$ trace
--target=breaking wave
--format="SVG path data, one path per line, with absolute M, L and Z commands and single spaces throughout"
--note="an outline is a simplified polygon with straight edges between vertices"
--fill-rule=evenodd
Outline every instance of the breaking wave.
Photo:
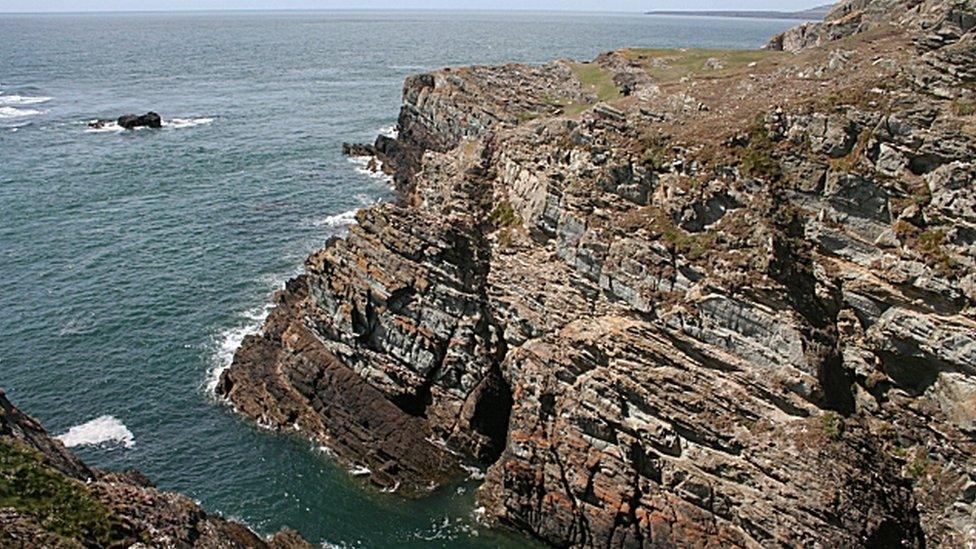
M 170 120 L 163 120 L 163 128 L 170 127 L 177 129 L 190 128 L 192 127 L 209 124 L 213 122 L 215 118 L 207 117 L 201 117 L 199 118 L 190 118 L 186 119 L 182 118 L 174 118 Z
M 18 118 L 21 117 L 32 116 L 46 113 L 46 111 L 37 109 L 25 108 L 18 108 L 6 106 L 0 106 L 0 119 Z
M 222 331 L 215 336 L 215 347 L 210 368 L 207 373 L 205 383 L 206 394 L 216 395 L 216 389 L 222 374 L 231 364 L 236 351 L 246 336 L 258 333 L 274 306 L 273 301 L 267 300 L 263 305 L 247 310 L 240 314 L 241 319 L 237 326 Z
M 356 172 L 366 176 L 383 182 L 390 185 L 393 185 L 393 177 L 385 173 L 382 168 L 382 162 L 371 156 L 352 156 L 347 159 L 354 164 Z
M 358 208 L 328 216 L 320 220 L 314 222 L 315 226 L 320 227 L 339 228 L 348 226 L 356 223 L 356 215 L 358 211 Z
M 66 432 L 56 437 L 67 447 L 86 446 L 95 446 L 105 444 L 119 444 L 126 448 L 133 448 L 135 444 L 134 435 L 121 421 L 111 415 L 104 415 L 82 424 L 72 427 Z
M 35 97 L 16 95 L 6 95 L 0 94 L 0 105 L 31 105 L 45 103 L 51 100 L 53 98 L 41 96 Z
M 180 118 L 164 119 L 162 122 L 162 129 L 184 129 L 209 124 L 213 122 L 215 118 L 209 117 L 202 117 L 198 118 Z M 124 127 L 119 126 L 116 121 L 107 121 L 103 126 L 96 128 L 88 126 L 85 130 L 86 133 L 117 133 L 126 131 Z M 87 124 L 95 122 L 98 120 L 90 120 L 85 123 Z M 139 127 L 134 130 L 147 129 L 144 127 Z

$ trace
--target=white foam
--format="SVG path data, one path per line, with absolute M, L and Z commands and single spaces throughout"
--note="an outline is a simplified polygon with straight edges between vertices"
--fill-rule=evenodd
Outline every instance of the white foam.
M 359 209 L 354 209 L 323 218 L 314 222 L 315 226 L 320 227 L 339 228 L 348 226 L 356 223 L 356 215 Z
M 51 98 L 42 96 L 35 97 L 16 95 L 4 95 L 0 94 L 0 105 L 29 105 L 45 103 L 51 100 Z
M 398 131 L 396 125 L 392 125 L 385 127 L 379 129 L 379 134 L 394 139 L 398 138 Z
M 209 124 L 213 122 L 215 118 L 205 117 L 199 118 L 175 118 L 162 121 L 162 129 L 184 129 Z M 87 133 L 117 133 L 126 131 L 124 127 L 119 126 L 116 121 L 103 121 L 102 127 L 93 127 L 89 126 L 85 131 Z M 144 125 L 132 129 L 136 130 L 147 129 Z M 99 120 L 91 120 L 86 123 L 88 124 L 96 122 Z
M 115 121 L 105 121 L 101 127 L 96 127 L 88 126 L 85 131 L 87 133 L 115 133 L 125 131 L 123 127 L 119 126 Z M 94 123 L 98 120 L 91 120 L 88 124 Z
M 469 474 L 468 479 L 471 480 L 483 480 L 485 477 L 485 473 L 479 468 L 475 466 L 463 465 L 459 466 Z
M 350 468 L 348 472 L 353 476 L 364 476 L 372 474 L 372 471 L 368 467 L 364 466 L 355 466 L 357 467 Z
M 400 482 L 396 481 L 394 485 L 392 487 L 382 488 L 379 491 L 382 493 L 394 493 L 398 490 L 400 486 Z
M 120 444 L 126 448 L 133 448 L 135 444 L 134 435 L 121 421 L 111 415 L 105 415 L 82 424 L 72 427 L 67 432 L 55 437 L 68 447 L 85 446 L 92 446 L 110 443 Z
M 356 165 L 355 171 L 368 177 L 382 181 L 389 185 L 393 185 L 393 177 L 385 173 L 382 168 L 382 162 L 371 156 L 349 156 L 348 160 Z
M 273 302 L 269 300 L 261 306 L 250 309 L 240 314 L 242 321 L 236 326 L 220 332 L 216 337 L 216 348 L 213 356 L 212 363 L 205 380 L 205 389 L 208 394 L 214 395 L 222 373 L 231 365 L 234 355 L 246 336 L 258 333 L 274 306 Z
M 6 106 L 2 106 L 0 109 L 0 119 L 16 118 L 37 115 L 47 113 L 43 110 L 26 108 L 18 108 Z
M 190 118 L 186 119 L 182 118 L 175 118 L 168 120 L 163 120 L 162 124 L 164 128 L 170 127 L 176 129 L 190 128 L 192 127 L 209 124 L 213 122 L 215 118 L 204 117 L 199 118 Z

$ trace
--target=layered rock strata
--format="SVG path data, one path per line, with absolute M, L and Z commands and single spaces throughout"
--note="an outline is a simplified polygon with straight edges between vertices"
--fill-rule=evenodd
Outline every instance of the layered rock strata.
M 287 284 L 263 332 L 246 339 L 217 389 L 245 414 L 277 428 L 296 427 L 336 451 L 339 461 L 369 468 L 374 484 L 415 495 L 456 478 L 459 466 L 474 462 L 489 468 L 478 497 L 490 520 L 558 546 L 961 546 L 976 543 L 976 242 L 976 76 L 973 71 L 976 6 L 971 2 L 864 2 L 834 8 L 866 22 L 790 49 L 799 53 L 625 50 L 602 55 L 595 62 L 444 70 L 407 80 L 396 140 L 378 140 L 374 151 L 395 171 L 400 200 L 361 211 L 349 233 L 309 256 L 305 274 Z
M 146 477 L 135 471 L 115 473 L 89 467 L 55 439 L 51 438 L 39 423 L 16 408 L 0 391 L 0 537 L 0 546 L 11 548 L 144 547 L 255 548 L 302 549 L 313 547 L 294 532 L 285 530 L 268 539 L 261 538 L 245 526 L 207 513 L 185 496 L 156 489 Z

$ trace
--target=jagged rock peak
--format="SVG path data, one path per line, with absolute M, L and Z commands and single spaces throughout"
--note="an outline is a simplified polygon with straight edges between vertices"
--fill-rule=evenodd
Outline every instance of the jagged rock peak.
M 970 0 L 845 0 L 835 5 L 823 22 L 807 23 L 788 30 L 774 37 L 767 45 L 769 49 L 795 52 L 804 49 L 823 45 L 861 33 L 888 28 L 912 32 L 937 32 L 940 27 L 954 27 L 959 34 L 966 33 L 976 24 L 976 5 Z

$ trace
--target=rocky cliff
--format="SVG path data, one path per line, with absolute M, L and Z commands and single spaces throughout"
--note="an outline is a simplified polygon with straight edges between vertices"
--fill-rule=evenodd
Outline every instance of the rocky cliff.
M 379 138 L 374 151 L 395 174 L 400 200 L 359 212 L 356 225 L 307 259 L 305 274 L 289 282 L 261 333 L 246 338 L 217 389 L 243 413 L 275 428 L 297 428 L 335 450 L 338 460 L 370 469 L 373 484 L 415 496 L 457 477 L 461 466 L 476 462 L 489 469 L 479 495 L 489 520 L 558 546 L 963 546 L 976 543 L 976 255 L 976 62 L 976 3 L 859 1 L 841 4 L 809 41 L 779 38 L 764 52 L 625 50 L 604 54 L 593 62 L 449 69 L 408 79 L 395 140 Z
M 297 549 L 312 548 L 298 534 L 285 530 L 268 539 L 262 539 L 244 526 L 204 512 L 196 503 L 181 495 L 158 490 L 139 472 L 113 473 L 89 467 L 56 440 L 50 437 L 39 423 L 12 405 L 0 390 L 0 546 L 8 548 L 147 547 L 256 548 Z

